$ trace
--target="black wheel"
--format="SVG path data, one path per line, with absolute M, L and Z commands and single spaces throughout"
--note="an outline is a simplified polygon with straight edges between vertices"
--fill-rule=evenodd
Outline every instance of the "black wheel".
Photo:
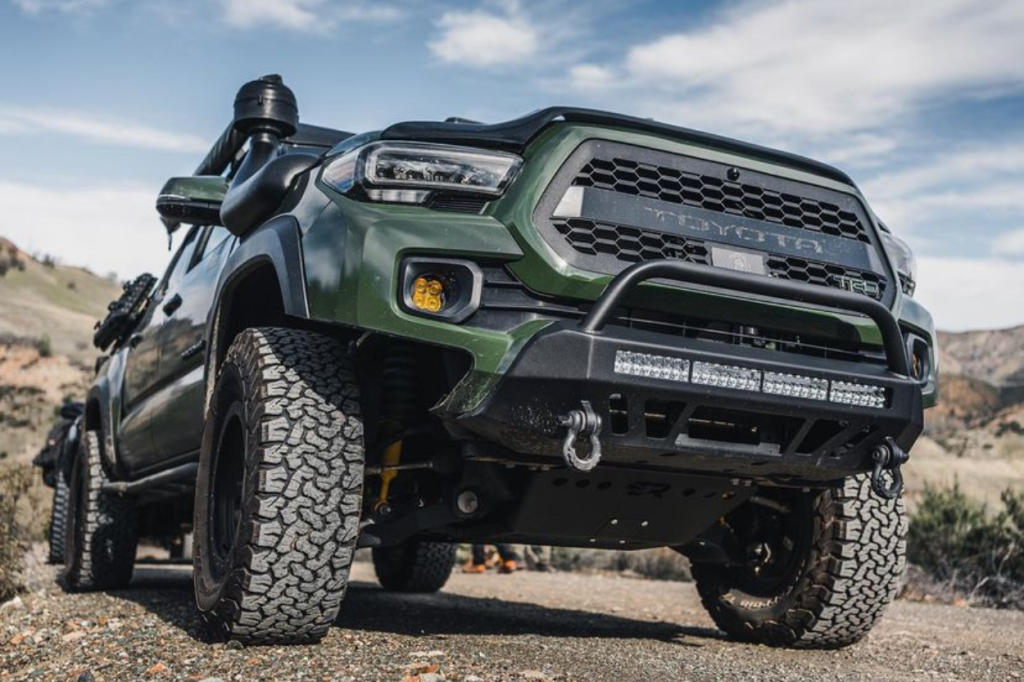
M 456 544 L 422 541 L 414 539 L 394 546 L 378 548 L 374 548 L 372 553 L 375 572 L 380 583 L 384 590 L 415 593 L 429 593 L 438 591 L 444 586 L 451 574 L 456 560 Z
M 67 510 L 69 490 L 63 474 L 58 468 L 55 474 L 55 484 L 52 501 L 51 516 L 48 537 L 48 564 L 62 564 L 64 560 Z
M 137 517 L 135 505 L 131 499 L 120 495 L 102 492 L 101 488 L 106 479 L 103 471 L 100 438 L 96 431 L 86 431 L 81 436 L 79 453 L 72 466 L 68 495 L 64 559 L 65 563 L 64 576 L 67 588 L 74 591 L 102 590 L 123 587 L 131 581 L 137 546 Z
M 204 620 L 215 637 L 235 639 L 250 644 L 315 642 L 324 636 L 337 616 L 345 591 L 357 539 L 361 505 L 364 451 L 359 396 L 351 362 L 343 345 L 328 337 L 304 331 L 266 328 L 246 330 L 233 341 L 217 381 L 204 433 L 195 500 L 193 554 L 195 596 Z
M 842 648 L 863 638 L 895 596 L 905 564 L 906 515 L 902 500 L 884 500 L 872 492 L 867 474 L 847 479 L 842 486 L 813 493 L 778 491 L 771 506 L 749 503 L 725 519 L 750 558 L 745 566 L 695 565 L 691 568 L 702 602 L 719 628 L 736 639 L 768 645 L 807 648 Z

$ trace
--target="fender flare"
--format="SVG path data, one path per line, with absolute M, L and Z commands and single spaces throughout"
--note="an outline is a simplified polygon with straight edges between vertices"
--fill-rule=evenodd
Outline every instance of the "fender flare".
M 90 411 L 90 406 L 95 405 L 99 413 L 99 425 L 101 434 L 103 466 L 109 474 L 118 474 L 122 473 L 119 463 L 117 443 L 117 435 L 119 430 L 121 414 L 122 385 L 124 373 L 124 352 L 120 351 L 114 354 L 107 363 L 101 376 L 97 377 L 91 385 L 86 398 L 86 408 L 83 418 L 82 427 L 87 428 L 86 420 Z
M 230 306 L 235 288 L 251 273 L 258 268 L 269 265 L 275 270 L 285 314 L 292 317 L 308 318 L 309 314 L 299 222 L 293 215 L 285 214 L 271 219 L 243 238 L 238 247 L 231 253 L 220 274 L 212 307 L 207 322 L 205 337 L 207 341 L 205 378 L 206 388 L 204 403 L 204 410 L 208 409 L 212 390 L 211 378 L 217 376 L 221 346 L 225 343 L 222 332 L 224 313 Z

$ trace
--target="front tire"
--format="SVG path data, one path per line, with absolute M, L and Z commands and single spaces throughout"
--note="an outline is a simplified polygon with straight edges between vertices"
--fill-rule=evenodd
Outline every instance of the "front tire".
M 324 636 L 337 616 L 345 592 L 358 533 L 362 496 L 364 450 L 359 395 L 351 361 L 343 345 L 328 337 L 309 332 L 274 328 L 244 330 L 232 343 L 218 378 L 204 434 L 196 489 L 193 560 L 195 596 L 204 621 L 215 637 L 235 639 L 247 644 L 284 644 L 316 642 Z
M 374 548 L 372 553 L 375 572 L 381 585 L 385 590 L 410 593 L 432 593 L 441 590 L 452 573 L 456 558 L 456 545 L 448 543 L 432 542 L 413 539 L 394 546 Z
M 73 591 L 85 591 L 111 589 L 127 586 L 131 580 L 137 546 L 137 516 L 134 502 L 128 497 L 101 491 L 107 479 L 103 470 L 100 437 L 97 431 L 87 431 L 82 434 L 79 453 L 73 464 L 69 486 L 67 526 L 65 530 L 64 575 L 66 587 Z
M 814 493 L 797 493 L 781 498 L 788 510 L 785 514 L 749 504 L 742 517 L 726 520 L 737 530 L 737 520 L 744 522 L 739 534 L 757 525 L 763 528 L 764 549 L 753 554 L 765 557 L 746 566 L 725 566 L 695 563 L 692 571 L 701 600 L 718 627 L 735 639 L 761 644 L 805 648 L 833 649 L 853 644 L 866 635 L 896 594 L 905 565 L 907 520 L 902 499 L 886 500 L 874 494 L 867 474 L 847 479 L 841 486 Z M 750 547 L 761 549 L 760 539 Z

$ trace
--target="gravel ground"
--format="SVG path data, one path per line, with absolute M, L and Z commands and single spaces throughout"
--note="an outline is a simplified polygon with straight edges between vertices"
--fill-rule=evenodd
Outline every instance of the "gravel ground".
M 30 572 L 34 591 L 0 611 L 0 680 L 320 680 L 400 680 L 418 675 L 420 682 L 503 680 L 745 680 L 1024 680 L 1024 613 L 897 602 L 865 642 L 838 652 L 776 650 L 724 641 L 706 616 L 691 585 L 599 575 L 520 573 L 510 576 L 453 576 L 444 593 L 426 596 L 392 596 L 379 590 L 368 564 L 359 562 L 337 626 L 319 646 L 244 648 L 207 643 L 193 608 L 190 572 L 186 567 L 139 565 L 132 588 L 110 593 L 66 595 L 53 582 L 55 571 L 36 562 Z

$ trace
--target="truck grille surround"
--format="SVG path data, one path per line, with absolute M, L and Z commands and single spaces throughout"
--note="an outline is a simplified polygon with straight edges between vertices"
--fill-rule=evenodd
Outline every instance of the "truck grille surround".
M 558 172 L 537 207 L 533 220 L 544 238 L 561 257 L 579 269 L 615 275 L 633 263 L 657 259 L 674 258 L 701 265 L 716 266 L 714 250 L 719 247 L 729 253 L 751 254 L 755 267 L 768 276 L 857 292 L 890 305 L 894 294 L 880 241 L 863 205 L 854 195 L 716 162 L 607 141 L 591 140 L 578 147 Z

